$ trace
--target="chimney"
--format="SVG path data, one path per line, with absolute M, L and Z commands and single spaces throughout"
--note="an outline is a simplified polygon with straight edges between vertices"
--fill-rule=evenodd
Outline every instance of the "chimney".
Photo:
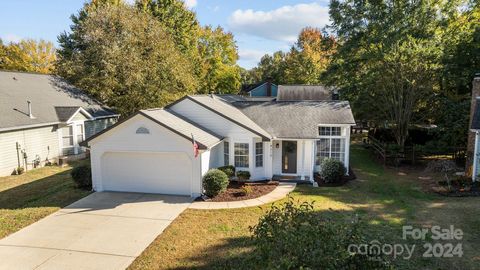
M 475 144 L 475 134 L 474 132 L 470 132 L 470 129 L 472 124 L 473 116 L 475 110 L 476 102 L 480 97 L 480 73 L 476 73 L 473 80 L 472 85 L 471 107 L 470 108 L 470 119 L 468 129 L 469 129 L 468 136 L 467 146 L 466 161 L 466 175 L 470 176 L 472 173 L 471 169 L 473 164 L 473 155 Z
M 28 109 L 28 114 L 29 118 L 33 119 L 35 118 L 32 113 L 31 102 L 32 101 L 27 101 Z
M 270 77 L 269 76 L 266 80 L 266 96 L 270 96 L 268 97 L 272 96 L 272 78 Z

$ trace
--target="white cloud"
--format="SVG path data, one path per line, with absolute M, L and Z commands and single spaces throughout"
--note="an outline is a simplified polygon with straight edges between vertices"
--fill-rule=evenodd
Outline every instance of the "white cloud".
M 263 56 L 269 52 L 264 51 L 248 49 L 243 49 L 239 48 L 239 52 L 238 52 L 240 60 L 251 61 L 256 61 L 258 62 L 261 58 Z
M 22 38 L 20 36 L 13 34 L 7 34 L 2 37 L 3 42 L 6 43 L 15 42 L 13 43 L 19 42 Z
M 274 10 L 266 11 L 255 11 L 251 9 L 234 11 L 229 18 L 229 27 L 234 31 L 257 36 L 268 39 L 291 42 L 295 41 L 301 29 L 308 26 L 321 28 L 329 22 L 328 7 L 319 5 L 318 3 L 311 3 L 309 4 L 299 4 L 292 6 L 284 6 Z
M 196 6 L 197 4 L 197 0 L 184 0 L 185 6 L 190 9 Z

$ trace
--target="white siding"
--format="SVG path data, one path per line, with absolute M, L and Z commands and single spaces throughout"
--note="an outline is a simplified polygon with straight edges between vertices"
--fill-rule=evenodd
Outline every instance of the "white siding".
M 222 166 L 224 165 L 223 160 L 223 141 L 221 142 L 210 149 L 209 165 L 209 169 L 213 168 L 217 168 Z
M 201 185 L 201 164 L 202 154 L 195 158 L 193 152 L 192 144 L 190 140 L 186 139 L 175 133 L 140 115 L 137 115 L 111 130 L 101 135 L 89 142 L 91 146 L 91 156 L 93 185 L 95 190 L 99 191 L 103 191 L 102 180 L 102 163 L 101 161 L 104 154 L 110 152 L 128 152 L 161 153 L 185 153 L 192 162 L 191 167 L 184 169 L 192 171 L 191 188 L 193 197 L 200 194 L 202 190 Z M 150 134 L 136 134 L 136 130 L 140 127 L 144 127 L 150 130 Z
M 55 163 L 59 153 L 59 144 L 60 144 L 56 126 L 48 126 L 44 127 L 7 132 L 0 133 L 0 176 L 10 175 L 18 165 L 16 145 L 17 141 L 20 145 L 22 150 L 25 150 L 27 157 L 27 169 L 31 169 L 33 167 L 32 163 L 38 154 L 42 167 L 47 159 Z M 21 166 L 24 166 L 23 162 L 23 158 L 21 158 Z
M 214 132 L 223 137 L 228 138 L 230 151 L 230 157 L 229 164 L 234 164 L 234 143 L 249 143 L 249 168 L 238 168 L 238 170 L 248 170 L 251 174 L 251 179 L 254 180 L 265 179 L 265 169 L 256 170 L 255 165 L 255 150 L 254 142 L 261 140 L 259 136 L 221 116 L 188 99 L 185 99 L 170 107 L 170 109 L 196 123 Z M 216 153 L 212 153 L 213 157 L 209 157 L 214 161 L 210 167 L 215 167 L 215 165 L 223 166 L 223 142 L 215 151 Z M 219 160 L 216 160 L 218 152 Z

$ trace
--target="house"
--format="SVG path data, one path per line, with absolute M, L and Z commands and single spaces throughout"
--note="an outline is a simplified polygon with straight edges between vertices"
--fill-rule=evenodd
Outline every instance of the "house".
M 476 181 L 480 172 L 480 111 L 480 73 L 477 73 L 474 78 L 472 84 L 472 95 L 470 117 L 470 131 L 468 135 L 466 170 L 467 175 L 471 175 L 473 181 Z
M 278 86 L 277 85 L 272 83 L 270 79 L 268 79 L 264 82 L 263 82 L 255 84 L 246 85 L 242 86 L 242 90 L 240 91 L 245 95 L 250 97 L 263 98 L 272 97 L 276 97 L 277 95 Z
M 313 100 L 338 100 L 338 92 L 332 88 L 326 87 L 322 85 L 278 85 L 278 92 L 276 100 L 281 101 L 290 101 Z
M 84 148 L 79 146 L 80 142 L 116 122 L 118 116 L 107 107 L 103 106 L 77 89 L 55 76 L 18 72 L 0 71 L 0 176 L 10 175 L 18 167 L 22 167 L 28 170 L 34 167 L 42 166 L 49 162 L 53 163 L 58 161 L 59 157 L 77 155 L 84 153 Z
M 355 123 L 348 101 L 256 101 L 239 96 L 205 95 L 194 95 L 185 97 L 161 109 L 143 110 L 86 140 L 83 144 L 90 146 L 93 183 L 93 188 L 97 191 L 118 191 L 141 192 L 197 196 L 202 193 L 202 177 L 209 169 L 227 165 L 234 165 L 237 171 L 250 171 L 252 181 L 279 177 L 286 177 L 312 183 L 314 172 L 318 171 L 322 158 L 333 158 L 343 161 L 347 169 L 349 165 L 350 127 Z M 192 137 L 198 146 L 199 153 L 197 157 L 192 146 Z

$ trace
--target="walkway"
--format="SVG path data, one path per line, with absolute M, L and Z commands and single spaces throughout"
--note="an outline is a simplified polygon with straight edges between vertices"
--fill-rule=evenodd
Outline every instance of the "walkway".
M 222 202 L 193 202 L 188 208 L 195 209 L 228 209 L 249 207 L 258 206 L 276 201 L 281 199 L 285 197 L 292 191 L 293 191 L 296 185 L 295 183 L 280 183 L 273 191 L 269 193 L 258 198 L 240 201 Z

